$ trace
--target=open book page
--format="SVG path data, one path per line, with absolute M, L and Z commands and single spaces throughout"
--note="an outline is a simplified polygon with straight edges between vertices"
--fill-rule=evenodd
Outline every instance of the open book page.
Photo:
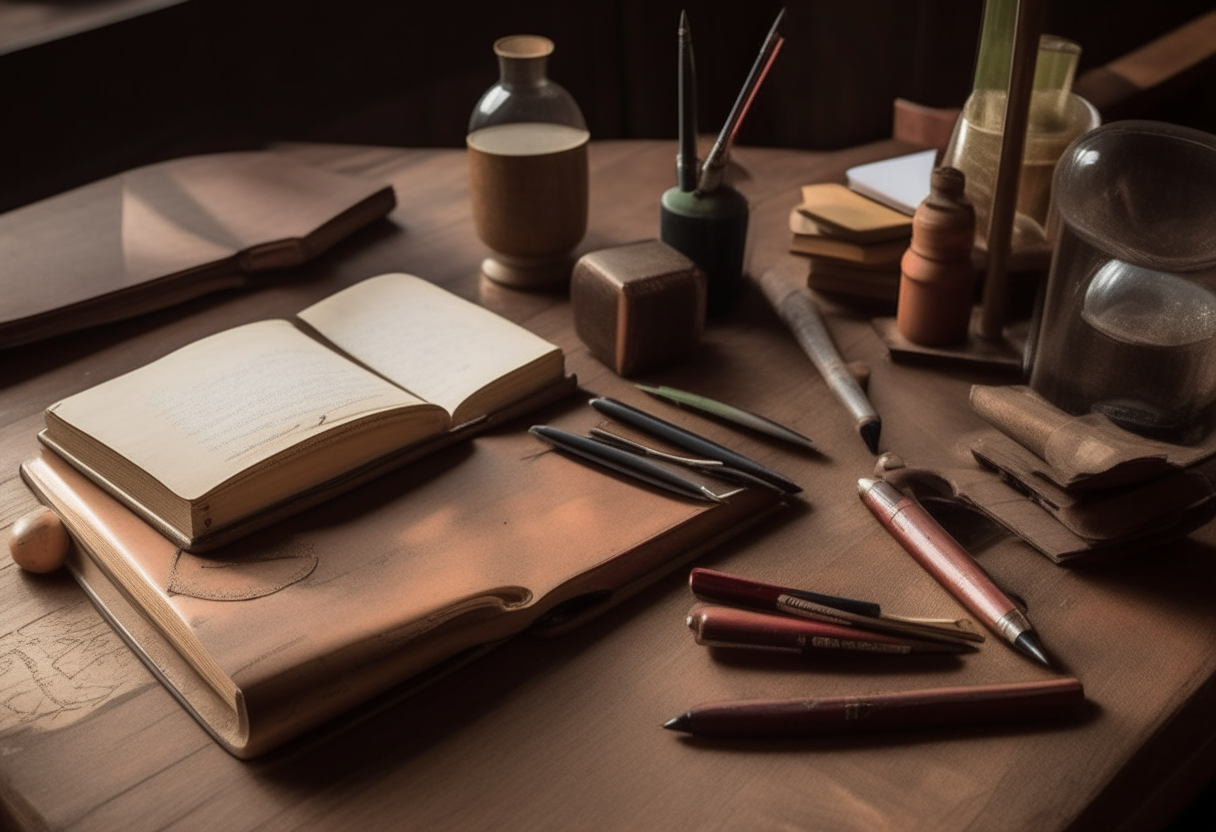
M 428 432 L 440 432 L 446 427 L 447 416 L 314 341 L 286 320 L 269 320 L 238 327 L 192 343 L 150 364 L 64 400 L 47 410 L 48 434 L 83 457 L 98 443 L 105 447 L 93 452 L 123 456 L 180 497 L 195 500 L 235 475 L 287 449 L 301 445 L 363 417 L 413 406 L 434 412 Z M 92 437 L 95 443 L 71 441 L 73 431 Z
M 562 377 L 564 364 L 560 349 L 510 321 L 413 275 L 387 274 L 365 280 L 303 310 L 298 317 L 351 356 L 426 401 L 440 405 L 452 415 L 454 425 L 474 419 Z

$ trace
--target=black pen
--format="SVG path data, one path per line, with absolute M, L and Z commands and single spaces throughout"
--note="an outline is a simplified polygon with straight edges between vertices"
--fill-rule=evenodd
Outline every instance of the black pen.
M 589 432 L 592 438 L 623 449 L 642 456 L 658 459 L 688 468 L 713 478 L 741 485 L 759 487 L 777 491 L 782 490 L 768 482 L 745 472 L 727 466 L 719 460 L 690 458 L 662 452 L 600 428 L 592 428 Z
M 678 184 L 681 191 L 692 192 L 696 190 L 698 174 L 696 115 L 696 79 L 691 30 L 687 20 L 686 12 L 682 11 L 678 30 L 679 46 L 679 108 L 677 170 Z
M 799 493 L 802 488 L 781 475 L 754 461 L 725 447 L 624 403 L 611 398 L 596 398 L 589 401 L 592 407 L 601 413 L 701 456 L 717 460 L 768 482 L 788 493 Z
M 683 496 L 720 503 L 722 499 L 707 488 L 633 454 L 598 441 L 549 426 L 539 425 L 530 428 L 529 432 L 557 448 L 642 481 Z

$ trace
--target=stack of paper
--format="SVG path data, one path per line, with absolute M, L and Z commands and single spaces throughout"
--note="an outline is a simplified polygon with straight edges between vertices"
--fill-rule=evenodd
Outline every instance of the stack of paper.
M 894 301 L 897 297 L 901 259 L 910 239 L 911 218 L 860 195 L 839 184 L 823 183 L 802 187 L 802 203 L 791 211 L 789 222 L 793 237 L 790 251 L 808 256 L 810 263 L 808 285 L 814 290 L 865 298 Z

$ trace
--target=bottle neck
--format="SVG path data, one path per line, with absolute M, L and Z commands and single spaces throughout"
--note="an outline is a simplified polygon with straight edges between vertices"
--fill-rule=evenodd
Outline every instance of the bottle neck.
M 1018 0 L 985 0 L 980 41 L 974 84 L 975 90 L 990 89 L 1005 91 L 1009 84 L 1009 76 L 1016 22 Z
M 547 81 L 547 57 L 525 58 L 519 58 L 499 56 L 500 82 L 504 87 L 538 86 Z

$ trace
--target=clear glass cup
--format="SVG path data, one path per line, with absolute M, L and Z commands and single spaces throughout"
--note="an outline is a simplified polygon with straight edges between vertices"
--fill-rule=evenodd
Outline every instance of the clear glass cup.
M 494 46 L 500 69 L 500 80 L 481 97 L 471 115 L 467 139 L 473 216 L 479 237 L 494 253 L 481 264 L 484 275 L 499 283 L 513 287 L 536 288 L 560 285 L 569 280 L 573 262 L 572 252 L 586 232 L 588 205 L 587 127 L 577 103 L 565 89 L 547 78 L 547 61 L 554 48 L 552 41 L 540 36 L 520 35 L 499 39 Z
M 1118 121 L 1095 130 L 1074 141 L 1058 165 L 1053 186 L 1058 223 L 1058 236 L 1032 362 L 1030 385 L 1043 396 L 1069 413 L 1101 412 L 1125 428 L 1156 438 L 1185 443 L 1200 440 L 1210 428 L 1216 396 L 1216 236 L 1210 227 L 1216 215 L 1216 136 L 1176 125 L 1144 121 Z

